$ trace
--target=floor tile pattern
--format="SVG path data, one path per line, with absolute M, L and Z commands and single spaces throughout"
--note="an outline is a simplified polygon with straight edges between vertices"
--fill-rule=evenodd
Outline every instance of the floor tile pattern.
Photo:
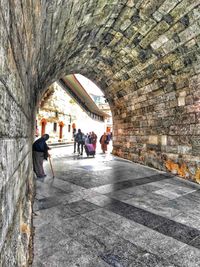
M 200 265 L 200 186 L 169 174 L 114 157 L 109 154 L 97 154 L 95 158 L 78 157 L 71 154 L 72 148 L 61 147 L 52 150 L 52 159 L 55 175 L 54 180 L 47 162 L 45 166 L 47 177 L 36 181 L 36 194 L 34 206 L 34 225 L 35 229 L 34 244 L 34 256 L 33 267 L 73 267 L 77 266 L 88 267 L 114 266 L 119 267 L 170 267 L 174 266 L 185 267 L 195 267 Z

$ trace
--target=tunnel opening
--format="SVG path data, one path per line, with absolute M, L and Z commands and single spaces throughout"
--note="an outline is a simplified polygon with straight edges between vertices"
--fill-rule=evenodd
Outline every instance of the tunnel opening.
M 51 145 L 73 143 L 74 139 L 74 134 L 80 129 L 86 135 L 91 135 L 92 130 L 97 136 L 97 144 L 104 131 L 109 137 L 111 147 L 112 147 L 113 130 L 112 121 L 112 113 L 109 104 L 100 88 L 96 86 L 93 82 L 82 75 L 78 74 L 70 74 L 61 78 L 48 87 L 42 95 L 37 107 L 35 129 L 35 138 L 41 137 L 44 133 L 48 133 L 50 136 L 47 143 Z M 113 151 L 110 147 L 109 151 Z

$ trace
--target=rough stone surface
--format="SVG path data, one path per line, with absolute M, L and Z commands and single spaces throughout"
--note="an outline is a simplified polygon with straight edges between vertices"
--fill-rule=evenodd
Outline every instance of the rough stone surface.
M 163 170 L 168 170 L 183 177 L 200 182 L 200 118 L 199 114 L 200 86 L 200 29 L 199 16 L 200 4 L 199 0 L 179 0 L 175 1 L 163 0 L 155 1 L 137 0 L 89 0 L 70 0 L 40 1 L 30 0 L 2 1 L 0 3 L 0 143 L 0 169 L 1 173 L 0 182 L 0 211 L 3 215 L 0 221 L 1 236 L 0 243 L 0 262 L 7 266 L 26 266 L 28 259 L 28 245 L 30 238 L 29 229 L 31 222 L 31 210 L 30 205 L 32 184 L 31 149 L 33 126 L 36 106 L 43 92 L 51 83 L 64 75 L 71 73 L 81 73 L 98 84 L 103 90 L 112 110 L 114 125 L 114 154 L 144 164 Z
M 34 244 L 34 254 L 33 267 L 41 266 L 46 267 L 96 266 L 145 267 L 162 267 L 166 266 L 181 267 L 185 266 L 192 267 L 200 265 L 200 226 L 199 209 L 200 205 L 199 196 L 200 185 L 181 179 L 169 174 L 135 163 L 115 157 L 109 153 L 103 154 L 98 143 L 95 158 L 87 158 L 85 152 L 81 157 L 76 154 L 72 155 L 73 145 L 69 146 L 52 148 L 51 155 L 56 176 L 53 180 L 49 163 L 45 164 L 46 177 L 36 181 L 37 189 L 34 206 L 35 215 L 33 221 L 35 229 Z M 112 143 L 107 147 L 110 151 Z

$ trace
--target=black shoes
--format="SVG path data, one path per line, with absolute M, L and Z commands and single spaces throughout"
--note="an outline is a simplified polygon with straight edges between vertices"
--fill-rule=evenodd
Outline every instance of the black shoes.
M 40 178 L 38 179 L 43 178 L 44 178 L 48 175 L 45 174 L 41 176 L 37 176 L 37 178 Z

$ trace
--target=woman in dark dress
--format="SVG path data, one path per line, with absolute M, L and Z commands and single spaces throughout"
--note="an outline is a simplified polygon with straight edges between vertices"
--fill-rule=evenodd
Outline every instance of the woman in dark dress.
M 44 174 L 43 164 L 43 160 L 45 159 L 47 160 L 49 153 L 48 155 L 48 150 L 51 149 L 47 146 L 46 142 L 49 138 L 49 136 L 48 134 L 44 134 L 41 138 L 37 139 L 33 144 L 32 148 L 33 160 L 33 169 L 36 174 L 38 178 L 42 178 L 46 176 L 45 172 Z

